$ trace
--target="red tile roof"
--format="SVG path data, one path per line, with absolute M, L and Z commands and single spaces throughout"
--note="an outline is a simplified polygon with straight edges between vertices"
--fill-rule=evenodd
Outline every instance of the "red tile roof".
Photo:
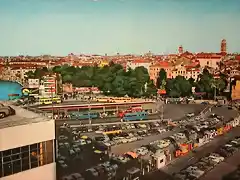
M 149 60 L 143 59 L 136 59 L 131 62 L 136 64 L 139 63 L 149 63 Z
M 236 60 L 240 61 L 240 55 L 236 55 L 235 58 Z
M 170 67 L 171 65 L 169 62 L 165 61 L 159 61 L 159 62 L 151 66 L 152 67 Z
M 200 72 L 200 69 L 196 68 L 187 68 L 186 71 L 189 72 Z
M 196 54 L 196 58 L 209 59 L 219 59 L 223 56 L 221 54 L 211 53 L 202 53 L 204 52 Z

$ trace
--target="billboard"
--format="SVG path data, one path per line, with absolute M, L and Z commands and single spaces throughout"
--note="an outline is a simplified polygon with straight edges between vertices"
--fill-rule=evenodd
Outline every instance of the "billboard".
M 28 79 L 28 88 L 31 88 L 29 89 L 34 88 L 39 88 L 39 83 L 40 85 L 39 80 L 40 79 Z
M 102 92 L 96 87 L 77 87 L 73 89 L 75 90 L 73 91 L 80 93 L 88 93 L 92 92 L 93 94 L 97 94 Z

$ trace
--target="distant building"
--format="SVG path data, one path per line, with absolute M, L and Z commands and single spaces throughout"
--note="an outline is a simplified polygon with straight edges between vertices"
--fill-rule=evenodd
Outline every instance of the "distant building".
M 101 60 L 103 61 L 100 61 L 99 66 L 100 67 L 108 66 L 109 65 L 109 61 L 105 60 Z
M 183 54 L 183 46 L 181 45 L 180 47 L 179 45 L 178 52 L 180 55 Z
M 56 75 L 46 75 L 48 76 L 43 76 L 43 79 L 41 80 L 41 84 L 39 88 L 40 95 L 46 97 L 56 96 L 57 92 L 57 79 Z
M 222 54 L 226 54 L 227 52 L 227 44 L 225 39 L 224 38 L 221 42 L 221 52 Z
M 149 67 L 149 71 L 150 79 L 153 80 L 156 85 L 157 79 L 159 75 L 160 70 L 163 69 L 165 70 L 167 74 L 167 78 L 172 78 L 172 68 L 173 68 L 171 64 L 169 62 L 165 61 L 161 61 L 155 64 L 156 65 L 152 65 Z
M 129 61 L 128 61 L 126 65 L 126 69 L 130 68 L 133 69 L 138 68 L 136 67 L 141 67 L 141 66 L 145 67 L 148 71 L 148 73 L 150 68 L 151 62 L 149 60 L 141 59 L 135 59 L 137 60 Z
M 73 91 L 73 87 L 71 83 L 65 83 L 67 84 L 63 84 L 63 93 L 72 93 Z
M 231 96 L 232 100 L 240 100 L 240 76 L 235 76 L 234 78 L 233 76 L 232 87 Z
M 218 65 L 222 59 L 223 56 L 221 54 L 211 53 L 198 53 L 196 56 L 196 58 L 199 62 L 201 68 L 209 67 L 215 69 L 219 68 L 218 67 Z

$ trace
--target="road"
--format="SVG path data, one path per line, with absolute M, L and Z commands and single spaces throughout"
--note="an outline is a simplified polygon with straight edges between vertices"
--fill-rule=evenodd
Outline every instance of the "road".
M 169 119 L 176 120 L 181 119 L 185 117 L 187 113 L 193 113 L 191 112 L 198 113 L 203 110 L 206 106 L 205 105 L 191 104 L 165 104 L 164 106 L 164 110 L 163 115 L 164 119 Z M 92 124 L 99 123 L 118 122 L 120 122 L 120 118 L 114 117 L 110 118 L 98 119 L 92 120 Z M 70 125 L 79 125 L 80 123 L 80 121 L 78 120 L 56 120 L 56 124 L 59 125 L 63 125 L 61 124 L 66 123 Z M 149 119 L 160 119 L 161 117 L 161 113 L 157 114 L 155 114 L 149 115 Z M 82 120 L 81 119 L 81 124 L 88 124 L 89 122 L 89 120 Z
M 150 136 L 146 137 L 142 140 L 130 143 L 117 145 L 112 147 L 111 149 L 112 153 L 121 155 L 122 154 L 127 153 L 125 152 L 131 151 L 136 148 L 143 146 L 141 145 L 146 145 L 150 143 L 151 142 L 162 139 L 166 138 L 178 132 L 180 132 L 180 128 L 178 128 L 171 131 L 170 131 L 157 135 Z
M 222 162 L 214 167 L 213 169 L 208 172 L 203 176 L 199 179 L 202 180 L 222 180 L 222 177 L 232 172 L 238 168 L 236 167 L 240 165 L 240 153 L 239 151 L 235 153 L 230 157 L 225 159 L 224 162 Z
M 228 108 L 224 106 L 222 107 L 216 107 L 212 108 L 212 112 L 210 113 L 214 113 L 221 116 L 224 116 L 225 119 L 228 120 L 237 116 L 238 115 L 238 111 L 231 109 L 233 110 L 228 109 Z
M 64 123 L 66 123 L 70 125 L 76 125 L 83 124 L 81 125 L 89 124 L 89 120 L 69 120 L 65 119 L 63 120 L 56 120 L 56 124 L 61 125 Z M 108 117 L 110 118 L 95 119 L 91 120 L 92 125 L 93 124 L 106 123 L 121 122 L 121 119 L 118 117 Z M 159 115 L 157 114 L 151 114 L 153 115 L 149 115 L 148 119 L 152 120 L 155 119 L 159 119 Z
M 160 169 L 169 174 L 173 174 L 178 172 L 190 165 L 195 163 L 199 161 L 202 157 L 204 157 L 208 154 L 215 151 L 218 147 L 224 144 L 231 139 L 232 139 L 235 137 L 240 135 L 240 127 L 236 127 L 238 128 L 235 128 L 228 133 L 222 136 L 217 137 L 210 142 L 198 148 L 195 153 L 191 152 L 186 155 L 183 157 L 175 159 L 174 161 L 162 169 Z

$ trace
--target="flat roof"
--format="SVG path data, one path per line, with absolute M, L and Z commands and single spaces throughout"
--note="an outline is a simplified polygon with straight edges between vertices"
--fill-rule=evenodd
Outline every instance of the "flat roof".
M 32 112 L 17 106 L 11 105 L 10 102 L 0 102 L 6 106 L 10 106 L 16 111 L 16 115 L 10 116 L 0 119 L 0 129 L 17 126 L 29 124 L 33 123 L 37 123 L 47 121 L 53 120 L 48 118 L 42 116 L 42 115 Z
M 38 106 L 39 109 L 57 108 L 61 108 L 76 107 L 97 107 L 108 106 L 125 105 L 140 104 L 157 103 L 154 101 L 137 101 L 135 102 L 131 101 L 133 102 L 129 102 L 113 103 L 91 103 L 87 104 L 89 103 L 81 104 L 66 104 L 52 105 L 42 106 Z

